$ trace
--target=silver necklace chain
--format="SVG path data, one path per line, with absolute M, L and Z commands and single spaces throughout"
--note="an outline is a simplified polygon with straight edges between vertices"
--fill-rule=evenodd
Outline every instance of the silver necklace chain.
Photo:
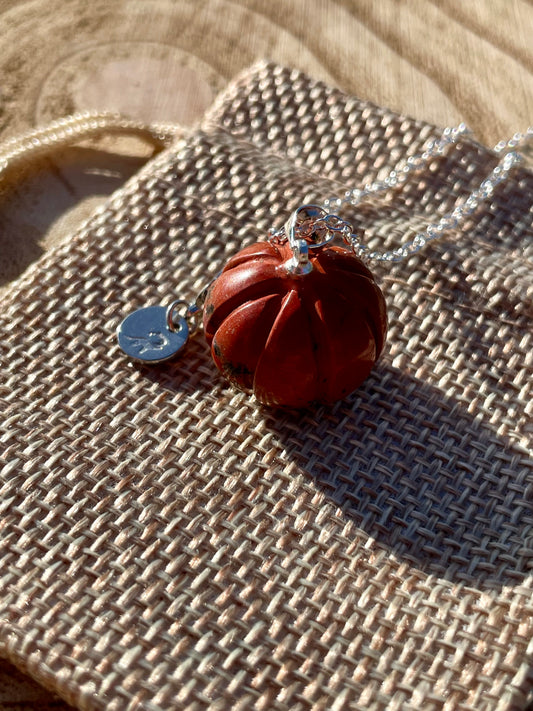
M 444 155 L 449 148 L 470 132 L 463 122 L 456 128 L 446 128 L 440 138 L 431 140 L 421 154 L 404 159 L 383 179 L 366 184 L 363 188 L 348 189 L 342 197 L 330 197 L 322 203 L 321 208 L 334 219 L 329 223 L 337 233 L 341 232 L 346 242 L 350 244 L 356 254 L 366 260 L 384 262 L 394 262 L 402 260 L 421 250 L 430 242 L 439 238 L 446 232 L 456 228 L 477 209 L 480 203 L 490 198 L 499 184 L 507 180 L 514 167 L 524 159 L 517 151 L 533 137 L 533 125 L 523 133 L 516 133 L 508 141 L 500 141 L 493 149 L 494 154 L 501 157 L 499 163 L 474 191 L 450 211 L 418 233 L 409 241 L 395 249 L 383 252 L 369 249 L 356 235 L 346 229 L 346 224 L 334 214 L 346 205 L 357 206 L 367 198 L 400 187 L 414 174 L 422 172 L 433 158 Z M 165 124 L 145 124 L 127 119 L 121 115 L 103 112 L 85 112 L 61 119 L 41 128 L 34 129 L 17 138 L 11 139 L 0 145 L 0 178 L 3 171 L 19 162 L 25 162 L 32 157 L 98 134 L 114 132 L 138 133 L 166 146 L 179 135 L 181 129 L 177 126 Z M 271 231 L 271 239 L 282 241 L 286 237 L 286 228 Z
M 293 253 L 289 270 L 304 274 L 310 268 L 309 251 L 321 247 L 340 235 L 356 254 L 366 260 L 385 262 L 397 262 L 414 254 L 447 231 L 458 227 L 484 201 L 490 199 L 498 185 L 506 180 L 515 166 L 523 160 L 517 150 L 533 137 L 533 125 L 523 134 L 517 133 L 510 140 L 499 142 L 494 149 L 494 154 L 501 157 L 499 163 L 471 194 L 437 221 L 416 234 L 410 241 L 393 250 L 384 252 L 371 250 L 354 234 L 351 225 L 334 214 L 347 204 L 355 208 L 365 199 L 402 186 L 411 176 L 424 170 L 432 159 L 442 155 L 469 132 L 463 123 L 457 127 L 445 129 L 441 137 L 430 141 L 420 155 L 407 158 L 394 168 L 385 178 L 345 192 L 343 196 L 326 199 L 321 206 L 302 206 L 293 212 L 282 229 L 270 231 L 270 240 L 274 242 L 289 242 Z M 161 145 L 169 145 L 182 131 L 179 127 L 165 124 L 151 125 L 129 120 L 119 115 L 107 113 L 87 112 L 62 119 L 42 128 L 33 129 L 24 135 L 7 141 L 0 148 L 0 182 L 4 172 L 35 157 L 48 154 L 55 148 L 69 145 L 83 139 L 111 132 L 140 134 Z M 190 335 L 199 328 L 206 290 L 204 288 L 192 303 L 177 299 L 168 306 L 150 306 L 135 311 L 124 320 L 117 330 L 119 345 L 127 355 L 144 362 L 159 362 L 175 357 L 184 347 Z M 133 336 L 128 332 L 131 327 L 135 332 Z
M 446 128 L 440 138 L 431 140 L 420 155 L 410 157 L 400 162 L 384 179 L 367 184 L 361 189 L 354 188 L 346 191 L 343 197 L 332 197 L 325 200 L 320 207 L 330 217 L 331 230 L 343 233 L 344 240 L 351 246 L 356 255 L 367 260 L 382 262 L 398 262 L 418 252 L 430 242 L 440 238 L 446 232 L 460 226 L 468 216 L 472 215 L 482 202 L 490 199 L 498 185 L 507 180 L 514 167 L 523 161 L 523 157 L 517 151 L 533 137 L 533 126 L 529 127 L 525 133 L 516 133 L 510 140 L 498 142 L 492 152 L 503 157 L 490 173 L 470 195 L 438 220 L 419 232 L 408 242 L 395 249 L 383 252 L 369 249 L 357 235 L 346 230 L 347 224 L 334 214 L 347 205 L 357 206 L 367 198 L 379 195 L 404 184 L 411 175 L 422 172 L 433 158 L 444 155 L 449 148 L 471 131 L 462 123 L 454 128 Z M 272 230 L 271 237 L 281 242 L 286 237 L 292 244 L 299 235 L 288 236 L 287 226 L 278 231 Z M 322 230 L 326 225 L 323 216 L 319 220 Z

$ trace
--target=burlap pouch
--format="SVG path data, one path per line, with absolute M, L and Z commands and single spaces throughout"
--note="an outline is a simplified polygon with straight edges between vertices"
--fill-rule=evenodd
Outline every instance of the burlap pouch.
M 2 310 L 2 451 L 0 546 L 0 653 L 81 709 L 215 710 L 472 709 L 524 709 L 531 684 L 533 485 L 527 425 L 531 410 L 531 284 L 533 174 L 520 167 L 465 227 L 400 264 L 374 267 L 389 304 L 390 328 L 387 351 L 358 392 L 336 406 L 296 414 L 265 409 L 224 382 L 212 365 L 205 342 L 198 336 L 177 363 L 144 370 L 121 356 L 113 333 L 123 316 L 137 306 L 193 296 L 240 246 L 262 238 L 300 203 L 321 200 L 372 179 L 441 131 L 353 98 L 288 69 L 262 63 L 233 83 L 216 104 L 201 129 L 172 145 L 116 194 L 69 242 L 28 270 L 11 291 Z M 391 247 L 448 209 L 478 184 L 496 162 L 492 153 L 467 139 L 385 200 L 366 203 L 353 218 L 373 246 Z

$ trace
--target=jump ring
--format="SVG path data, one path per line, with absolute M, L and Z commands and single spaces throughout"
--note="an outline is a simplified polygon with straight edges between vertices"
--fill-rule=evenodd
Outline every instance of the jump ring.
M 185 307 L 185 313 L 183 317 L 188 314 L 189 308 L 189 304 L 184 300 L 179 299 L 171 302 L 166 311 L 166 322 L 168 327 L 170 331 L 175 331 L 178 324 L 176 317 L 181 315 L 177 312 L 179 307 Z

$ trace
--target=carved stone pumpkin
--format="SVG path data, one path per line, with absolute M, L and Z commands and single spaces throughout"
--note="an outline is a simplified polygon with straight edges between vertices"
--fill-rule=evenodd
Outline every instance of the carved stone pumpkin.
M 312 267 L 308 273 L 296 273 L 289 267 L 293 253 L 289 244 L 262 242 L 245 248 L 232 257 L 208 290 L 204 307 L 204 329 L 216 366 L 229 381 L 239 388 L 253 393 L 264 404 L 300 408 L 316 403 L 331 403 L 347 396 L 366 378 L 383 348 L 387 324 L 384 298 L 370 271 L 350 250 L 334 245 L 313 252 L 309 260 Z

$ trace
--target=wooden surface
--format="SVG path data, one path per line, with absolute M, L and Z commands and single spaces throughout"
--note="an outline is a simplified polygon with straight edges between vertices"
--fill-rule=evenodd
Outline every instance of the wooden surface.
M 465 120 L 481 141 L 490 145 L 533 122 L 533 5 L 528 0 L 223 0 L 0 0 L 0 138 L 6 138 L 62 115 L 85 109 L 118 110 L 139 119 L 191 124 L 199 119 L 218 91 L 239 71 L 263 56 L 296 67 L 358 96 L 443 126 Z M 118 187 L 150 154 L 150 148 L 138 142 L 113 139 L 68 151 L 18 176 L 17 181 L 0 184 L 0 286 L 4 291 L 25 268 L 51 246 L 67 238 L 69 233 L 104 197 Z M 6 664 L 0 661 L 0 710 L 69 708 Z

